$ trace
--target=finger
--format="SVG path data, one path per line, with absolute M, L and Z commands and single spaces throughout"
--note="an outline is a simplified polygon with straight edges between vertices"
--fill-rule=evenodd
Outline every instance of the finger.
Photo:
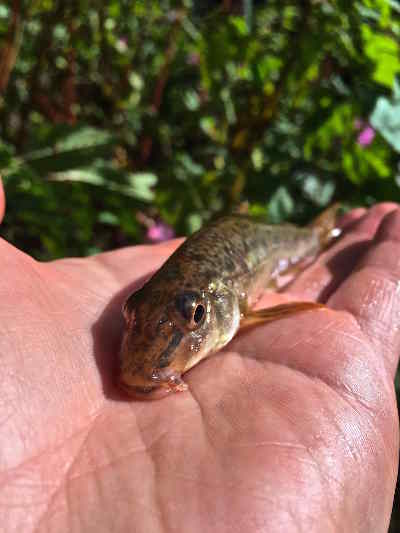
M 348 310 L 356 318 L 362 330 L 369 338 L 378 353 L 382 353 L 389 371 L 393 376 L 398 362 L 400 343 L 400 209 L 390 212 L 384 217 L 373 241 L 370 245 L 368 250 L 359 262 L 349 278 L 344 281 L 329 300 L 329 305 L 336 309 Z
M 302 299 L 326 302 L 339 285 L 350 273 L 362 255 L 367 249 L 382 219 L 389 213 L 398 208 L 398 204 L 390 203 L 378 204 L 367 211 L 357 210 L 347 214 L 340 224 L 344 232 L 337 242 L 325 252 L 311 265 L 294 280 L 286 290 L 292 294 Z
M 0 224 L 2 221 L 4 216 L 5 210 L 5 195 L 2 180 L 1 176 L 0 178 Z
M 347 229 L 351 227 L 352 224 L 366 214 L 367 210 L 366 208 L 355 208 L 341 216 L 338 222 L 338 226 L 343 229 Z

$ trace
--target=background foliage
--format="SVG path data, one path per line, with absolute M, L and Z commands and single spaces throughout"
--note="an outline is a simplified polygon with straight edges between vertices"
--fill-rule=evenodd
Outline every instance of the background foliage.
M 87 254 L 145 240 L 156 241 L 178 234 L 189 234 L 218 212 L 231 211 L 239 202 L 248 201 L 250 212 L 277 221 L 290 219 L 304 223 L 335 199 L 350 205 L 366 205 L 383 200 L 400 200 L 400 3 L 395 0 L 271 0 L 267 2 L 246 0 L 111 0 L 106 3 L 99 0 L 13 0 L 0 6 L 0 170 L 6 187 L 8 206 L 1 232 L 4 237 L 40 259 Z M 394 514 L 392 531 L 397 527 Z
M 395 0 L 303 0 L 239 1 L 149 0 L 145 2 L 84 0 L 65 2 L 60 0 L 12 1 L 10 5 L 0 5 L 0 132 L 0 169 L 7 188 L 8 208 L 1 234 L 38 258 L 46 259 L 73 254 L 83 255 L 138 241 L 192 232 L 216 213 L 230 210 L 241 201 L 248 200 L 251 213 L 264 214 L 274 221 L 289 219 L 305 221 L 334 199 L 357 205 L 388 199 L 400 200 L 400 87 L 394 82 L 400 70 L 400 6 Z

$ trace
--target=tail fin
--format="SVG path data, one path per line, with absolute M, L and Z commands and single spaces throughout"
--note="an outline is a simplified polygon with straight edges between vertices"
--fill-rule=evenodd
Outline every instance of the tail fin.
M 319 235 L 321 246 L 323 248 L 329 246 L 332 241 L 339 237 L 342 231 L 337 224 L 337 220 L 341 210 L 343 209 L 340 203 L 335 203 L 329 207 L 325 210 L 309 224 L 309 227 L 314 229 Z

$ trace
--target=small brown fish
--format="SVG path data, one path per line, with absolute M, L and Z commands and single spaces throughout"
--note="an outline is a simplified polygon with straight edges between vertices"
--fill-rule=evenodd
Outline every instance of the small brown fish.
M 267 286 L 280 275 L 307 258 L 314 258 L 340 231 L 334 226 L 338 205 L 330 208 L 308 227 L 300 228 L 289 224 L 281 225 L 270 225 L 243 215 L 233 215 L 219 219 L 194 234 L 183 243 L 143 287 L 128 298 L 123 308 L 126 325 L 122 343 L 119 382 L 122 388 L 130 394 L 144 398 L 160 397 L 171 391 L 184 391 L 188 387 L 182 379 L 183 374 L 207 356 L 219 350 L 229 342 L 240 327 L 278 319 L 293 313 L 322 306 L 312 302 L 295 302 L 257 311 L 251 310 Z

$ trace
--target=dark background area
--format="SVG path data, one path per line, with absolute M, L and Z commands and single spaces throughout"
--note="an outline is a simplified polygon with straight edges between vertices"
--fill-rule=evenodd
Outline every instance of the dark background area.
M 393 0 L 321 1 L 182 0 L 110 1 L 13 0 L 0 6 L 0 169 L 7 195 L 7 210 L 0 235 L 41 261 L 72 255 L 82 256 L 130 244 L 161 241 L 176 234 L 189 235 L 209 219 L 246 202 L 250 213 L 275 222 L 290 220 L 303 224 L 335 200 L 351 207 L 387 200 L 400 202 L 400 3 Z M 400 531 L 400 504 L 397 496 L 390 531 Z

